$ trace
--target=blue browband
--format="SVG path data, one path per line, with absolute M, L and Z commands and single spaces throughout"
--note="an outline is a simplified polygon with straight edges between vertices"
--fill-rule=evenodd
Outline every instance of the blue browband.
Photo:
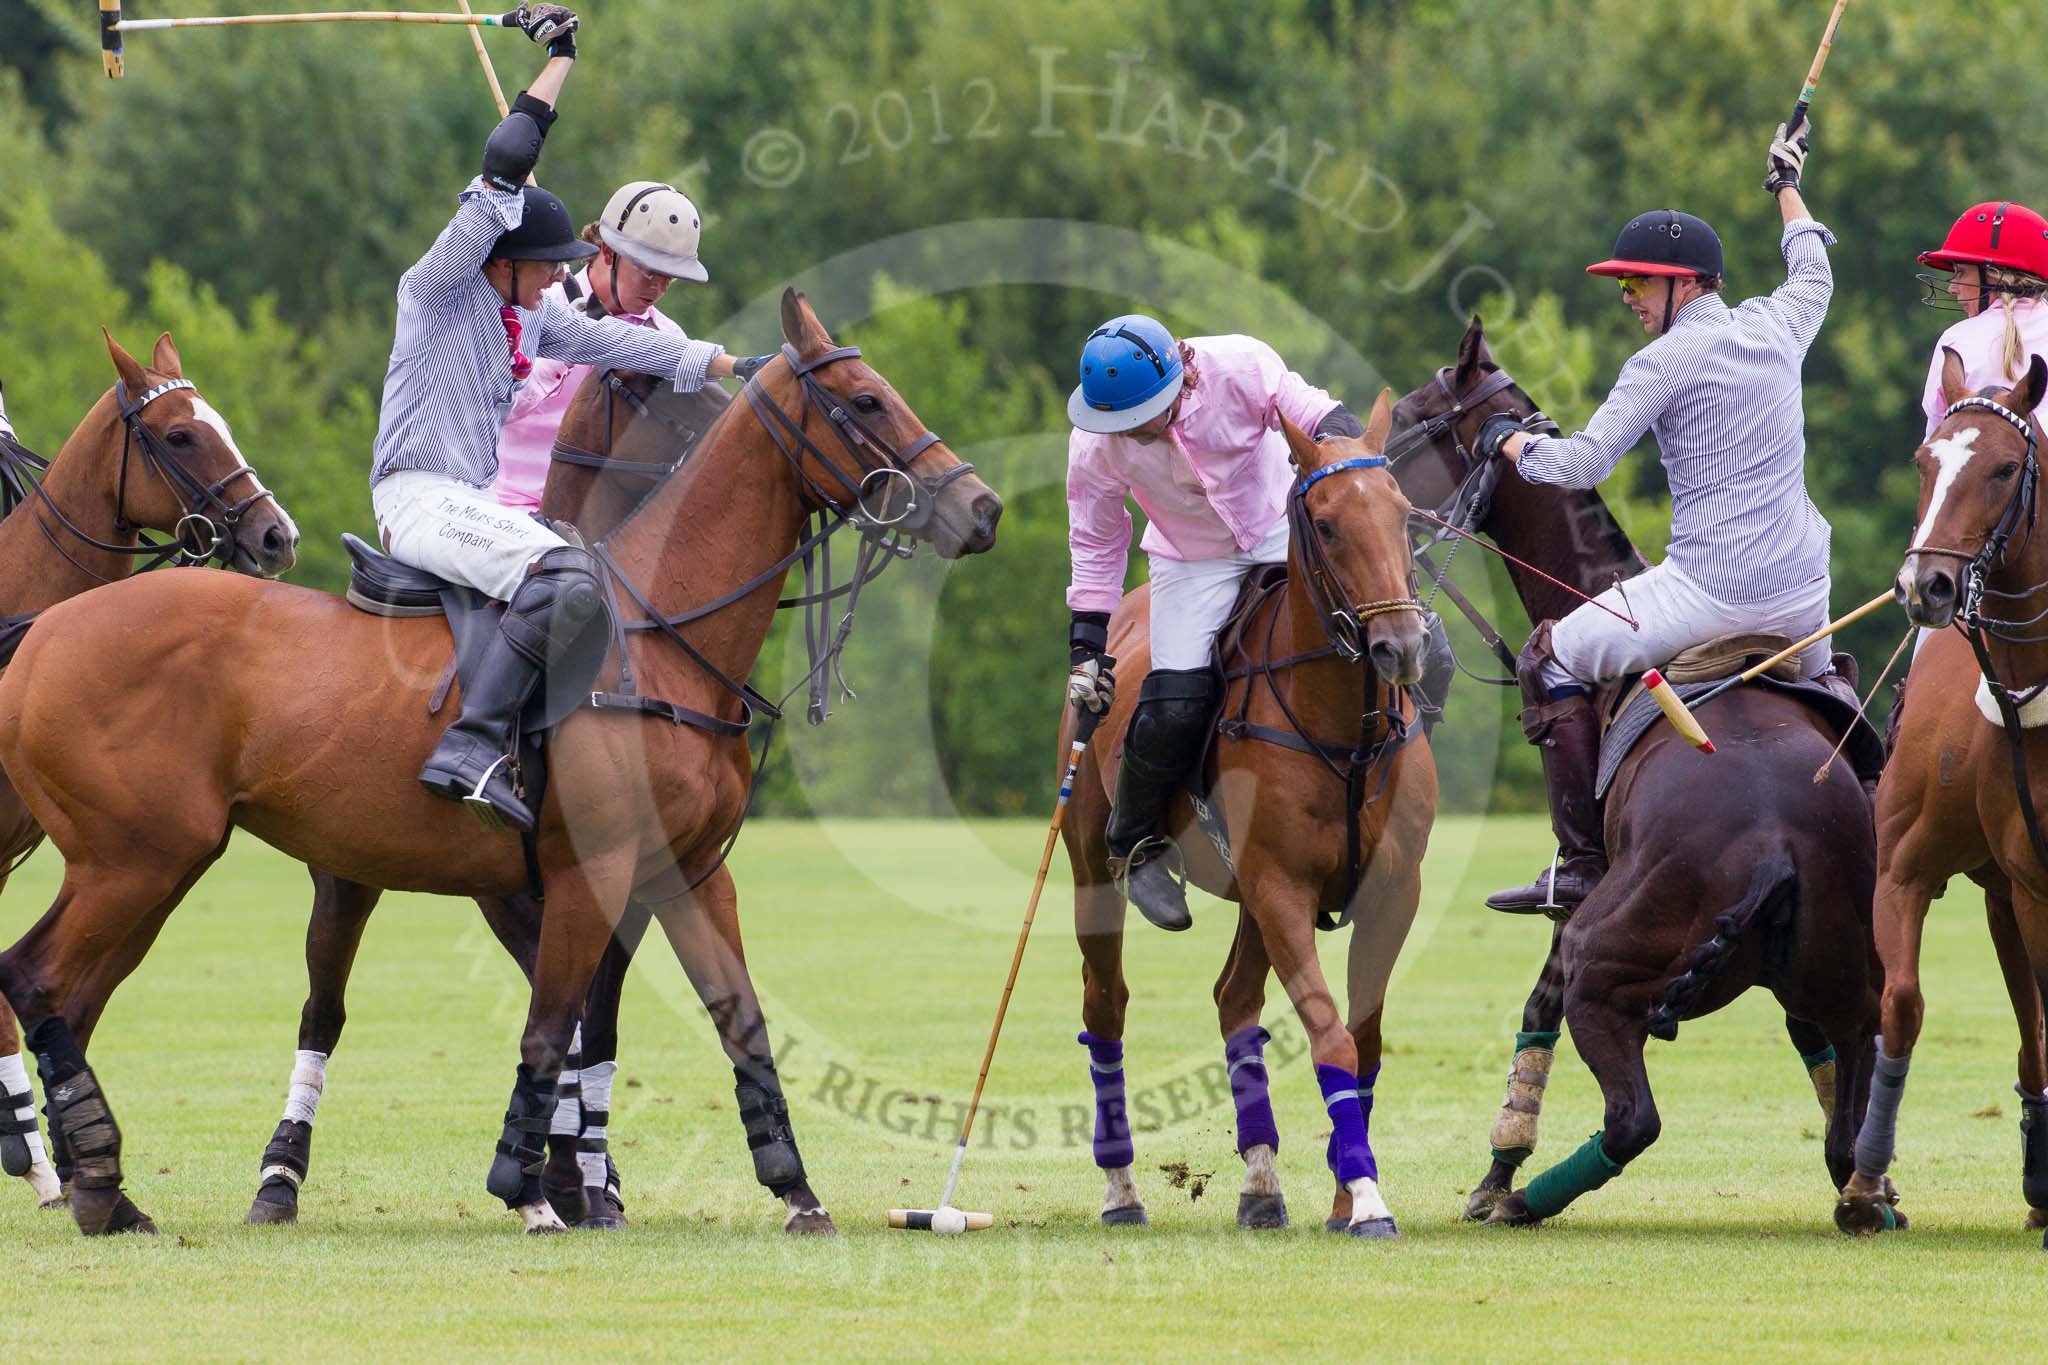
M 1298 495 L 1305 494 L 1314 484 L 1331 475 L 1349 470 L 1383 468 L 1390 463 L 1384 456 L 1350 458 L 1333 463 L 1301 477 L 1295 490 Z

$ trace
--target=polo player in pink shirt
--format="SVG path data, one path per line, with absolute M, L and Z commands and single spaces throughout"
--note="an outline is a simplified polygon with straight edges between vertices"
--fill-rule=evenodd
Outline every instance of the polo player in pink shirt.
M 1109 617 L 1121 600 L 1133 524 L 1125 499 L 1134 498 L 1149 520 L 1142 543 L 1152 581 L 1150 665 L 1127 736 L 1106 838 L 1118 887 L 1155 926 L 1180 931 L 1192 923 L 1182 887 L 1160 856 L 1170 844 L 1155 831 L 1169 799 L 1202 750 L 1215 708 L 1214 645 L 1246 573 L 1257 564 L 1285 563 L 1290 548 L 1284 508 L 1293 477 L 1279 416 L 1321 439 L 1333 434 L 1361 436 L 1364 428 L 1342 403 L 1289 370 L 1270 346 L 1245 335 L 1199 337 L 1176 342 L 1162 323 L 1135 313 L 1112 319 L 1089 336 L 1080 361 L 1081 383 L 1071 394 L 1068 487 L 1072 568 L 1069 697 L 1075 706 L 1101 712 L 1114 694 L 1106 651 Z

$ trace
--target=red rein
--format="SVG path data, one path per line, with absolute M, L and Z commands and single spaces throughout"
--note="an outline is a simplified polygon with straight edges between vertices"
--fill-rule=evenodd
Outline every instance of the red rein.
M 1411 509 L 1411 515 L 1453 533 L 1490 551 L 1509 563 L 1550 583 L 1566 592 L 1628 624 L 1632 630 L 1641 630 L 1640 622 L 1612 608 L 1566 583 L 1507 552 L 1482 537 L 1419 509 Z

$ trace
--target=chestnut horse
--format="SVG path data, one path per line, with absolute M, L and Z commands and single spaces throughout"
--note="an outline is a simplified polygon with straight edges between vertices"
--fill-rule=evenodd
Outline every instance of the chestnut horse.
M 52 1119 L 74 1150 L 73 1215 L 88 1234 L 151 1226 L 121 1189 L 120 1130 L 63 1012 L 97 970 L 123 974 L 239 826 L 299 860 L 365 885 L 475 897 L 519 894 L 528 883 L 520 839 L 481 833 L 459 808 L 433 798 L 413 780 L 442 725 L 422 704 L 450 648 L 445 621 L 373 618 L 324 593 L 213 575 L 159 575 L 58 606 L 29 632 L 0 687 L 0 760 L 66 860 L 65 880 L 50 911 L 0 959 L 0 990 L 17 1006 L 48 1082 Z M 564 1059 L 594 971 L 630 896 L 651 900 L 666 919 L 687 890 L 727 919 L 735 891 L 719 852 L 744 813 L 750 773 L 741 685 L 764 643 L 786 569 L 777 567 L 808 513 L 824 507 L 899 521 L 949 559 L 991 547 L 1000 505 L 852 348 L 838 348 L 797 293 L 783 296 L 784 352 L 749 383 L 747 411 L 729 410 L 678 474 L 663 481 L 603 548 L 627 620 L 625 655 L 608 661 L 601 691 L 626 689 L 625 666 L 648 704 L 669 703 L 669 712 L 577 710 L 555 734 L 535 845 L 545 908 L 518 1073 L 487 1187 L 511 1207 L 532 1208 L 543 1163 L 562 1167 L 581 1191 L 573 1137 L 543 1146 Z M 722 610 L 678 626 L 665 613 L 731 595 Z M 127 777 L 138 766 L 160 776 L 145 789 Z M 561 1226 L 551 1212 L 528 1226 Z
M 1957 874 L 1983 887 L 1996 939 L 2003 912 L 2014 916 L 2027 965 L 2021 970 L 2001 945 L 2001 963 L 2021 1030 L 2022 1188 L 2031 1227 L 2048 1226 L 2048 1073 L 2043 1070 L 2040 998 L 2048 995 L 2048 858 L 2039 817 L 2040 794 L 2048 789 L 2048 748 L 2029 741 L 2048 710 L 2040 700 L 2048 668 L 2042 606 L 2048 599 L 2048 536 L 2037 535 L 2041 403 L 2048 388 L 2048 363 L 2033 355 L 2026 375 L 2012 388 L 1968 393 L 1961 357 L 1948 349 L 1941 379 L 1948 414 L 1915 454 L 1921 485 L 1916 528 L 1895 587 L 1912 623 L 1938 632 L 1923 641 L 1907 676 L 1896 746 L 1878 792 L 1877 942 L 1885 973 L 1879 1077 L 1855 1145 L 1855 1173 L 1843 1190 L 1836 1221 L 1848 1232 L 1880 1232 L 1894 1226 L 1887 1177 L 1906 1072 L 1925 1017 L 1919 969 L 1923 925 L 1931 902 Z
M 544 516 L 572 520 L 588 539 L 601 539 L 613 532 L 669 467 L 689 451 L 731 400 L 715 385 L 687 394 L 637 375 L 590 375 L 564 417 L 541 505 Z M 837 1230 L 808 1183 L 781 1091 L 760 1002 L 748 974 L 736 916 L 713 920 L 722 907 L 689 902 L 663 924 L 734 1065 L 738 1104 L 759 1181 L 785 1204 L 785 1230 L 803 1235 Z M 346 1017 L 345 996 L 354 956 L 381 891 L 313 869 L 315 896 L 306 948 L 310 992 L 301 1015 L 294 1097 L 264 1152 L 259 1188 L 247 1217 L 252 1224 L 296 1221 L 300 1183 L 308 1176 L 313 1114 L 325 1084 L 325 1063 L 338 1043 Z M 577 1226 L 598 1230 L 626 1224 L 618 1174 L 609 1157 L 606 1104 L 585 1105 L 583 1087 L 598 1087 L 590 1070 L 616 1061 L 617 1019 L 626 970 L 652 917 L 647 905 L 630 903 L 588 993 L 580 1029 L 580 1053 L 569 1057 L 556 1121 L 576 1134 L 589 1212 Z M 495 936 L 530 978 L 539 948 L 541 906 L 529 895 L 476 898 Z M 572 1094 L 569 1072 L 581 1070 L 582 1081 Z
M 1868 1092 L 1880 975 L 1869 926 L 1874 859 L 1869 801 L 1847 762 L 1835 762 L 1819 785 L 1812 780 L 1839 738 L 1802 702 L 1751 686 L 1730 692 L 1704 713 L 1719 752 L 1706 756 L 1661 723 L 1636 744 L 1610 784 L 1603 819 L 1612 866 L 1596 890 L 1553 934 L 1550 955 L 1524 1013 L 1507 1100 L 1493 1129 L 1493 1168 L 1472 1194 L 1465 1217 L 1518 1225 L 1539 1221 L 1610 1179 L 1657 1139 L 1660 1123 L 1644 1066 L 1646 1040 L 1675 1037 L 1678 1022 L 1717 1011 L 1753 985 L 1768 985 L 1787 1011 L 1789 1031 L 1812 1067 L 1827 1077 L 1825 1160 L 1836 1185 L 1848 1174 L 1851 1142 Z M 1476 316 L 1461 341 L 1457 363 L 1398 404 L 1393 468 L 1408 496 L 1584 594 L 1594 595 L 1645 566 L 1597 492 L 1526 483 L 1504 464 L 1482 465 L 1470 450 L 1480 425 L 1495 412 L 1540 420 L 1533 402 L 1494 361 Z M 1565 1020 L 1605 1099 L 1606 1127 L 1524 1191 L 1510 1191 L 1517 1170 L 1531 1152 L 1555 1043 Z M 1512 562 L 1508 570 L 1532 625 L 1564 616 L 1582 599 Z
M 1334 1126 L 1328 1156 L 1338 1186 L 1328 1227 L 1362 1237 L 1396 1236 L 1396 1225 L 1381 1195 L 1367 1128 L 1386 984 L 1420 900 L 1420 868 L 1438 799 L 1434 763 L 1405 686 L 1420 679 L 1425 632 L 1414 596 L 1406 527 L 1409 508 L 1380 456 L 1391 423 L 1390 395 L 1382 392 L 1361 440 L 1335 438 L 1320 446 L 1282 419 L 1297 479 L 1289 502 L 1294 531 L 1285 585 L 1263 596 L 1233 633 L 1243 646 L 1226 664 L 1225 718 L 1207 777 L 1231 835 L 1228 863 L 1194 821 L 1191 800 L 1177 796 L 1167 818 L 1192 882 L 1241 906 L 1236 938 L 1215 992 L 1246 1169 L 1238 1220 L 1243 1227 L 1286 1226 L 1284 1198 L 1274 1167 L 1278 1136 L 1267 1093 L 1261 1021 L 1268 971 L 1277 973 L 1302 1022 Z M 1118 696 L 1083 758 L 1062 830 L 1075 880 L 1076 933 L 1083 959 L 1082 1014 L 1096 1096 L 1095 1160 L 1107 1176 L 1103 1223 L 1143 1223 L 1146 1213 L 1135 1182 L 1121 1049 L 1128 998 L 1121 953 L 1126 905 L 1111 883 L 1105 834 L 1123 735 L 1149 667 L 1149 584 L 1127 595 L 1109 625 L 1109 653 L 1117 659 Z M 1347 1026 L 1324 979 L 1314 943 L 1320 912 L 1345 918 L 1355 906 L 1362 917 L 1349 945 Z
M 241 456 L 226 422 L 183 376 L 181 360 L 168 332 L 155 343 L 152 366 L 145 369 L 108 335 L 105 341 L 119 382 L 95 404 L 49 464 L 0 437 L 0 476 L 19 499 L 0 526 L 0 663 L 32 619 L 58 602 L 129 575 L 141 561 L 192 563 L 215 558 L 245 573 L 268 577 L 290 569 L 299 532 Z M 45 1207 L 62 1201 L 60 1175 L 47 1160 L 33 1160 L 23 1127 L 35 1124 L 31 1095 L 0 1095 L 0 1163 L 9 1174 L 25 1177 Z M 0 775 L 0 884 L 42 839 L 42 830 L 5 777 Z M 16 1064 L 21 1046 L 13 1014 L 0 1002 L 0 1061 Z M 138 534 L 146 529 L 173 535 L 173 545 L 152 547 Z

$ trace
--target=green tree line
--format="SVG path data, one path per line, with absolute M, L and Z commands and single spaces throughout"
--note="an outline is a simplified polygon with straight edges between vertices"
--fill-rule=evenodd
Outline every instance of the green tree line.
M 689 330 L 750 354 L 777 341 L 763 301 L 793 279 L 1009 501 L 997 551 L 953 567 L 913 560 L 866 592 L 846 667 L 858 694 L 825 728 L 787 727 L 762 793 L 773 809 L 1001 814 L 1044 805 L 1064 655 L 1064 398 L 1081 338 L 1106 315 L 1145 308 L 1184 333 L 1249 330 L 1361 409 L 1382 383 L 1405 392 L 1448 361 L 1468 316 L 1483 309 L 1499 354 L 1560 422 L 1583 421 L 1642 336 L 1604 283 L 1582 275 L 1633 211 L 1678 206 L 1715 222 L 1728 246 L 1730 297 L 1767 291 L 1781 279 L 1775 205 L 1757 188 L 1766 137 L 1795 94 L 1829 5 L 1759 0 L 1648 8 L 1631 0 L 1264 0 L 1257 6 L 886 0 L 686 8 L 658 0 L 588 0 L 582 46 L 540 174 L 583 217 L 627 178 L 670 179 L 703 208 L 709 285 L 676 287 L 662 306 Z M 49 453 L 110 379 L 98 327 L 139 348 L 163 328 L 307 535 L 298 581 L 333 589 L 346 569 L 336 536 L 369 523 L 366 477 L 398 276 L 440 229 L 496 115 L 466 36 L 453 29 L 348 24 L 130 34 L 123 81 L 100 74 L 94 9 L 80 0 L 0 0 L 0 245 L 11 268 L 0 302 L 0 376 L 23 438 Z M 1921 377 L 1945 317 L 1918 307 L 1913 260 L 1968 203 L 1999 196 L 2048 205 L 2048 173 L 2030 153 L 2048 103 L 2026 4 L 1983 0 L 1966 13 L 1897 6 L 1852 8 L 1822 89 L 1806 196 L 1837 234 L 1835 303 L 1805 369 L 1809 484 L 1833 527 L 1838 605 L 1863 600 L 1890 578 L 1910 524 Z M 1500 691 L 1460 682 L 1437 743 L 1450 805 L 1533 805 L 1539 780 Z M 1610 485 L 1627 528 L 1654 555 L 1669 528 L 1660 468 L 1646 445 Z M 508 94 L 538 69 L 539 54 L 515 34 L 486 35 Z M 1519 628 L 1503 579 L 1467 551 L 1458 579 Z M 1882 613 L 1845 640 L 1874 672 L 1903 625 Z M 137 0 L 131 17 L 315 6 Z M 798 676 L 785 629 L 763 657 L 764 684 Z M 1474 638 L 1458 629 L 1467 661 L 1487 668 Z

